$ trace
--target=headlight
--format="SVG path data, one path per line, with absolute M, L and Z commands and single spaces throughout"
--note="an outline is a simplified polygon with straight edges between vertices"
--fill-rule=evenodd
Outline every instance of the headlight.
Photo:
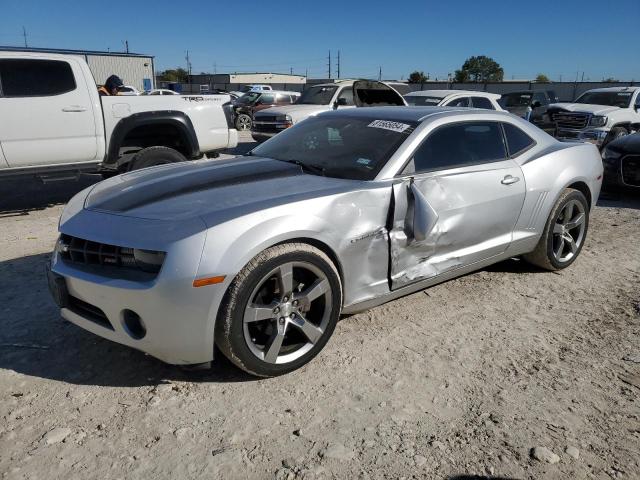
M 165 258 L 165 252 L 138 249 L 134 249 L 133 254 L 135 261 L 137 267 L 144 271 L 155 273 L 159 272 Z
M 595 127 L 601 127 L 607 124 L 607 117 L 605 116 L 593 116 L 590 121 L 588 125 Z
M 292 120 L 291 116 L 289 115 L 280 115 L 276 116 L 275 120 L 279 122 L 291 122 Z

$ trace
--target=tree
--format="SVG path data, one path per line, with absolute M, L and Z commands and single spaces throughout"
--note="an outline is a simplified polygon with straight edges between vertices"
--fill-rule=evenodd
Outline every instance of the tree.
M 620 82 L 619 81 L 619 80 L 612 77 L 607 77 L 609 78 L 603 79 L 603 82 L 614 83 Z
M 168 69 L 160 73 L 160 80 L 162 81 L 182 83 L 188 83 L 188 72 L 183 68 L 178 68 L 176 69 Z
M 467 59 L 460 70 L 456 70 L 455 75 L 455 82 L 459 83 L 470 82 L 499 82 L 503 80 L 504 75 L 504 71 L 496 61 L 489 57 L 483 56 L 474 56 Z
M 423 71 L 414 71 L 409 75 L 408 79 L 408 83 L 413 84 L 421 84 L 425 83 L 429 80 L 429 76 L 425 75 Z
M 537 83 L 550 83 L 550 79 L 544 74 L 541 73 L 536 76 L 535 81 Z

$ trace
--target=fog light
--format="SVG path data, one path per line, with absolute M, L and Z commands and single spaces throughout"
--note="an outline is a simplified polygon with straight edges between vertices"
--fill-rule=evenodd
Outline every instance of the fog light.
M 142 320 L 138 314 L 131 310 L 125 309 L 122 314 L 123 318 L 123 325 L 126 332 L 134 339 L 139 340 L 145 337 L 146 333 L 146 328 Z

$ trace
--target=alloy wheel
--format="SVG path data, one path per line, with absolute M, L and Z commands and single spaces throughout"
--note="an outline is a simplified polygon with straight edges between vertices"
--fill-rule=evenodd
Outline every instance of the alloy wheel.
M 570 200 L 562 209 L 556 219 L 553 230 L 552 248 L 555 259 L 560 263 L 564 263 L 569 261 L 577 254 L 584 239 L 586 224 L 586 214 L 584 205 L 580 201 L 574 200 Z
M 289 262 L 279 266 L 264 276 L 257 284 L 250 297 L 244 312 L 243 325 L 245 342 L 253 354 L 263 362 L 281 364 L 292 362 L 306 354 L 323 336 L 331 317 L 332 294 L 329 281 L 324 273 L 317 267 L 307 262 Z

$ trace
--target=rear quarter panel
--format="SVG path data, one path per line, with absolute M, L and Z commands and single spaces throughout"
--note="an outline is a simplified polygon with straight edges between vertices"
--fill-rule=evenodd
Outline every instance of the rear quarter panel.
M 229 95 L 160 95 L 156 96 L 101 96 L 106 134 L 106 138 L 110 139 L 112 132 L 119 121 L 135 113 L 157 111 L 180 111 L 186 113 L 192 121 L 199 144 L 201 152 L 231 148 L 237 146 L 237 136 L 234 130 L 229 129 L 222 105 L 229 101 Z
M 603 167 L 601 158 L 598 150 L 594 145 L 586 143 L 563 144 L 558 142 L 547 149 L 547 153 L 543 152 L 529 159 L 521 165 L 526 184 L 526 196 L 522 211 L 514 231 L 513 242 L 511 248 L 514 254 L 525 253 L 534 249 L 544 229 L 545 224 L 555 203 L 563 191 L 569 186 L 578 182 L 584 183 L 589 189 L 591 197 L 591 209 L 595 206 L 598 199 L 602 182 Z

